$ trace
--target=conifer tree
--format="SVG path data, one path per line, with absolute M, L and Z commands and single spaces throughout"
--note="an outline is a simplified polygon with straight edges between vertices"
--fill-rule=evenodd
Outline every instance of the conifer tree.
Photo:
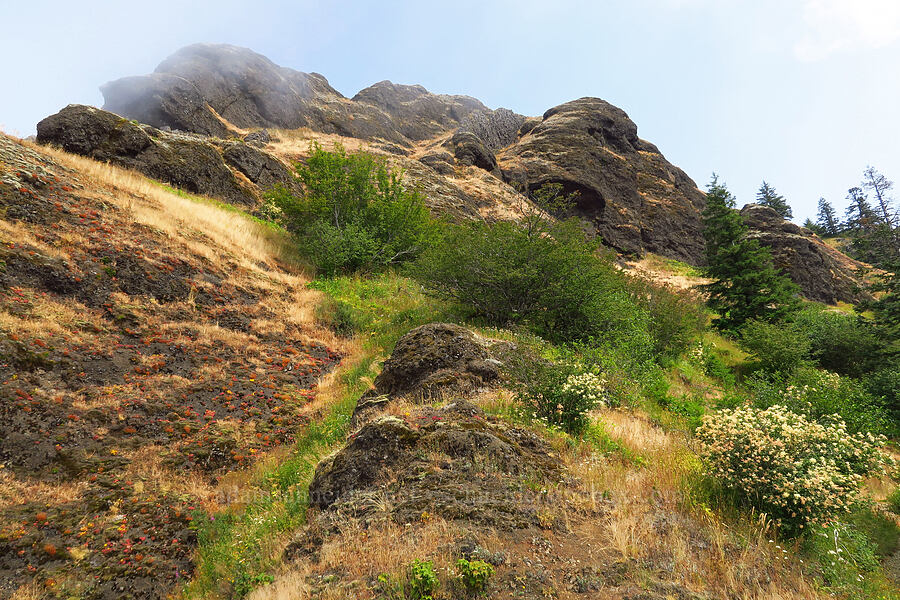
M 780 195 L 775 191 L 774 187 L 763 181 L 756 196 L 756 202 L 761 205 L 769 207 L 773 209 L 781 215 L 784 219 L 788 220 L 793 217 L 791 209 L 784 197 Z
M 893 206 L 893 199 L 888 195 L 894 184 L 882 174 L 869 165 L 864 172 L 863 187 L 871 191 L 878 205 L 875 209 L 880 211 L 880 215 L 885 231 L 882 232 L 882 237 L 888 238 L 883 241 L 890 244 L 892 250 L 898 254 L 897 258 L 900 258 L 900 224 L 897 212 Z
M 782 320 L 797 309 L 797 286 L 775 269 L 768 249 L 761 246 L 758 240 L 747 236 L 747 228 L 735 206 L 735 200 L 724 184 L 719 184 L 717 176 L 713 174 L 713 178 L 708 187 L 707 204 L 703 212 L 704 236 L 706 241 L 707 275 L 714 281 L 701 287 L 709 294 L 708 305 L 720 315 L 714 324 L 719 329 L 735 332 L 745 323 L 752 319 L 771 322 Z
M 895 235 L 896 233 L 880 212 L 872 207 L 861 187 L 855 187 L 848 190 L 848 199 L 851 203 L 846 210 L 846 222 L 845 229 L 849 231 L 852 237 L 851 246 L 851 253 L 854 258 L 881 267 L 900 258 L 900 251 L 897 247 Z
M 840 224 L 834 208 L 825 198 L 820 198 L 818 204 L 818 210 L 816 223 L 821 229 L 826 236 L 837 236 L 840 232 Z
M 868 201 L 868 198 L 860 187 L 853 187 L 848 190 L 847 200 L 851 201 L 845 212 L 845 228 L 853 232 L 863 232 L 870 231 L 878 221 L 877 216 Z

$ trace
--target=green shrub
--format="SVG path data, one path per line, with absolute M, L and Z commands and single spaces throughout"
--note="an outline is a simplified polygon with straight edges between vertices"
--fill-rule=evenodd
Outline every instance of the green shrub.
M 402 182 L 402 174 L 389 168 L 385 159 L 364 153 L 348 153 L 337 143 L 330 152 L 313 142 L 307 164 L 298 164 L 297 172 L 303 185 L 303 194 L 297 198 L 284 187 L 277 187 L 266 195 L 266 203 L 259 213 L 277 221 L 296 236 L 300 249 L 311 261 L 320 273 L 327 275 L 381 267 L 413 259 L 430 241 L 434 234 L 434 225 L 420 193 L 406 189 Z
M 859 377 L 876 368 L 882 360 L 883 343 L 879 339 L 874 329 L 855 315 L 849 315 L 831 310 L 823 310 L 817 307 L 811 307 L 797 313 L 793 319 L 794 328 L 807 338 L 809 350 L 808 357 L 823 368 L 844 375 Z
M 674 359 L 686 352 L 705 327 L 706 315 L 697 299 L 672 287 L 637 277 L 631 277 L 628 282 L 633 301 L 648 313 L 650 330 L 654 343 L 654 354 L 664 359 Z
M 809 351 L 809 341 L 795 325 L 790 323 L 770 323 L 762 321 L 748 321 L 741 330 L 741 346 L 749 353 L 756 357 L 761 367 L 766 371 L 772 373 L 782 372 L 789 373 L 804 363 Z
M 775 405 L 781 405 L 796 413 L 803 414 L 813 420 L 820 421 L 836 415 L 845 422 L 850 433 L 865 432 L 892 434 L 896 429 L 896 424 L 880 398 L 872 395 L 861 382 L 811 367 L 802 367 L 787 375 L 753 375 L 746 380 L 755 406 L 765 408 Z
M 854 506 L 864 476 L 880 471 L 890 460 L 878 447 L 886 440 L 867 434 L 850 434 L 843 422 L 815 423 L 778 405 L 762 410 L 749 406 L 705 416 L 696 433 L 702 447 L 701 454 L 711 474 L 743 502 L 767 514 L 790 534 L 806 533 L 812 523 L 821 522 L 847 512 Z
M 900 418 L 900 367 L 883 369 L 870 374 L 865 378 L 864 383 L 866 390 L 873 396 L 882 399 L 885 406 L 888 410 L 892 411 L 895 421 Z
M 580 435 L 589 423 L 588 412 L 594 408 L 605 403 L 607 383 L 599 372 L 590 372 L 573 363 L 554 363 L 542 360 L 537 360 L 525 366 L 523 371 L 519 371 L 519 379 L 514 385 L 518 388 L 516 396 L 526 418 L 539 420 L 551 427 L 556 427 L 574 435 Z
M 525 214 L 522 223 L 504 222 L 491 223 L 477 222 L 447 227 L 440 240 L 425 251 L 410 269 L 411 274 L 434 294 L 454 301 L 469 310 L 471 315 L 499 327 L 523 326 L 554 342 L 593 339 L 595 343 L 617 342 L 624 339 L 652 355 L 654 342 L 650 329 L 651 317 L 647 308 L 638 305 L 624 275 L 615 266 L 610 257 L 597 255 L 598 243 L 587 239 L 580 223 L 575 220 L 560 222 L 549 221 L 542 213 Z
M 440 583 L 434 569 L 434 565 L 432 561 L 428 561 L 414 560 L 408 568 L 408 582 L 411 600 L 431 600 Z
M 814 526 L 804 541 L 803 549 L 806 554 L 815 559 L 818 573 L 825 587 L 830 590 L 854 598 L 886 599 L 892 597 L 884 595 L 878 581 L 881 568 L 876 546 L 863 531 L 849 523 L 843 522 Z
M 896 488 L 886 499 L 886 501 L 891 511 L 895 514 L 900 515 L 900 488 Z
M 486 589 L 489 579 L 494 573 L 494 569 L 492 565 L 480 560 L 476 560 L 470 561 L 462 558 L 458 560 L 456 565 L 460 580 L 467 593 L 472 594 L 478 594 L 482 592 Z

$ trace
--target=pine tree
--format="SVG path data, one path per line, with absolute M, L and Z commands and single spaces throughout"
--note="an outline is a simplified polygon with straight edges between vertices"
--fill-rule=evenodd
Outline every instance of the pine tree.
M 874 195 L 881 213 L 884 222 L 888 224 L 892 229 L 896 229 L 898 225 L 896 212 L 892 206 L 893 202 L 892 198 L 888 195 L 893 186 L 893 182 L 887 179 L 873 167 L 869 166 L 864 172 L 863 188 L 871 191 Z
M 853 232 L 861 232 L 870 231 L 878 221 L 878 218 L 868 201 L 868 198 L 860 187 L 853 187 L 848 190 L 847 200 L 851 201 L 845 212 L 846 219 L 844 228 Z
M 803 223 L 802 227 L 809 230 L 815 234 L 821 236 L 825 236 L 827 231 L 817 223 L 808 218 Z
M 860 187 L 855 187 L 848 190 L 848 199 L 851 203 L 846 210 L 847 221 L 845 227 L 851 234 L 852 238 L 850 252 L 854 258 L 864 261 L 876 266 L 881 267 L 900 258 L 896 243 L 895 232 L 879 211 L 875 210 L 870 204 L 866 195 Z
M 897 212 L 893 206 L 893 199 L 888 195 L 895 184 L 869 165 L 864 172 L 863 187 L 872 192 L 878 205 L 875 210 L 880 210 L 880 216 L 886 229 L 882 234 L 887 236 L 887 241 L 900 259 L 900 224 Z
M 824 198 L 820 198 L 818 203 L 817 224 L 822 230 L 826 236 L 837 236 L 840 232 L 840 224 L 833 206 Z
M 704 236 L 706 241 L 707 275 L 714 281 L 703 286 L 709 296 L 708 304 L 720 317 L 714 322 L 717 328 L 734 332 L 749 320 L 775 321 L 782 320 L 798 307 L 797 286 L 775 269 L 768 249 L 761 246 L 758 240 L 747 236 L 747 228 L 736 208 L 735 200 L 724 184 L 719 184 L 717 176 L 713 174 L 713 178 L 708 187 L 707 204 L 703 212 Z
M 889 345 L 889 350 L 900 357 L 900 258 L 896 262 L 884 264 L 886 271 L 874 275 L 875 283 L 869 287 L 870 291 L 879 293 L 879 299 L 861 304 L 858 310 L 868 310 L 872 312 L 875 325 L 879 328 L 882 336 Z
M 763 181 L 756 196 L 756 202 L 761 205 L 769 207 L 773 209 L 781 215 L 784 219 L 788 220 L 793 217 L 791 209 L 784 197 L 780 195 L 775 191 L 774 187 L 770 186 L 767 182 Z

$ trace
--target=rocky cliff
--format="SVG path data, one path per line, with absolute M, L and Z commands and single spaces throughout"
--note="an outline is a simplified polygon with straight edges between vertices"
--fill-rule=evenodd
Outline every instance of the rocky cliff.
M 666 159 L 656 146 L 638 136 L 637 126 L 624 111 L 598 98 L 581 98 L 547 110 L 542 117 L 527 117 L 503 108 L 492 110 L 470 96 L 433 94 L 421 86 L 379 82 L 346 99 L 323 76 L 282 67 L 251 50 L 225 45 L 197 44 L 183 48 L 162 62 L 152 74 L 115 80 L 102 86 L 106 111 L 71 106 L 39 123 L 37 141 L 142 171 L 149 176 L 195 192 L 251 207 L 274 184 L 297 185 L 287 165 L 304 158 L 310 142 L 339 143 L 386 156 L 394 166 L 404 170 L 407 183 L 422 190 L 432 211 L 457 218 L 514 219 L 532 191 L 547 183 L 560 183 L 567 192 L 578 192 L 577 214 L 604 243 L 622 253 L 638 255 L 648 251 L 696 265 L 704 261 L 700 216 L 705 197 L 688 175 Z M 830 302 L 860 298 L 851 261 L 801 232 L 788 231 L 766 219 L 758 220 L 757 234 L 810 298 Z M 262 128 L 276 128 L 271 135 Z
M 224 45 L 197 44 L 182 49 L 162 62 L 153 74 L 117 80 L 103 85 L 104 109 L 158 128 L 164 127 L 223 137 L 262 127 L 293 129 L 305 127 L 317 132 L 388 143 L 388 150 L 398 155 L 414 155 L 442 176 L 453 176 L 459 166 L 474 166 L 492 174 L 500 181 L 528 192 L 545 183 L 562 183 L 567 190 L 581 192 L 579 211 L 608 245 L 625 252 L 653 251 L 696 264 L 702 260 L 702 245 L 697 216 L 704 196 L 685 173 L 667 161 L 655 146 L 637 137 L 637 127 L 623 111 L 597 98 L 583 98 L 548 110 L 541 119 L 530 119 L 506 109 L 491 110 L 469 96 L 434 94 L 419 85 L 400 85 L 387 81 L 378 82 L 347 99 L 329 85 L 324 77 L 281 67 L 251 50 Z
M 740 212 L 750 230 L 749 235 L 758 239 L 760 243 L 770 249 L 775 265 L 789 275 L 792 280 L 799 285 L 804 296 L 809 299 L 833 305 L 839 301 L 855 303 L 871 296 L 861 289 L 861 282 L 858 271 L 868 266 L 830 247 L 810 231 L 783 219 L 774 209 L 756 204 L 747 204 Z

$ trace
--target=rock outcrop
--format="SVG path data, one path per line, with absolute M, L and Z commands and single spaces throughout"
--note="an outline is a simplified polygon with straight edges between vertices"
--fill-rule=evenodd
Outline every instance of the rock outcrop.
M 383 81 L 361 91 L 351 100 L 344 98 L 322 75 L 297 71 L 277 65 L 267 58 L 248 49 L 224 44 L 194 44 L 181 49 L 163 61 L 152 74 L 115 80 L 100 87 L 105 99 L 104 109 L 150 125 L 225 137 L 235 128 L 270 127 L 292 129 L 307 127 L 318 132 L 368 139 L 381 139 L 404 146 L 456 128 L 461 120 L 473 111 L 487 109 L 479 101 L 471 97 L 432 94 L 421 86 L 400 85 Z
M 43 144 L 54 144 L 67 151 L 139 171 L 150 177 L 193 193 L 212 196 L 235 204 L 253 206 L 258 202 L 260 192 L 279 184 L 295 188 L 295 178 L 287 167 L 276 158 L 242 142 L 167 132 L 131 121 L 113 113 L 82 105 L 71 105 L 37 124 L 37 142 Z
M 548 183 L 561 183 L 566 191 L 580 194 L 577 210 L 592 226 L 605 243 L 621 251 L 635 253 L 650 251 L 693 264 L 701 264 L 703 257 L 703 244 L 699 214 L 705 202 L 704 195 L 684 172 L 667 161 L 655 146 L 639 138 L 636 126 L 621 109 L 597 98 L 582 98 L 548 110 L 541 121 L 498 157 L 506 179 L 532 190 Z
M 390 400 L 400 397 L 418 402 L 464 395 L 496 382 L 500 375 L 501 357 L 510 350 L 510 344 L 481 338 L 465 328 L 449 323 L 431 323 L 412 330 L 399 339 L 393 352 L 374 382 L 374 388 L 361 397 L 353 413 L 353 425 L 358 425 L 381 411 Z
M 405 85 L 395 84 L 389 81 L 382 81 L 362 90 L 353 97 L 353 101 L 359 104 L 377 107 L 390 116 L 399 132 L 411 141 L 421 141 L 456 128 L 462 119 L 474 111 L 487 109 L 481 102 L 472 97 L 460 95 L 443 95 L 433 94 L 420 85 Z
M 70 151 L 132 168 L 186 190 L 249 206 L 257 204 L 261 191 L 280 183 L 296 189 L 296 180 L 282 159 L 294 161 L 303 157 L 290 143 L 283 145 L 264 128 L 310 129 L 309 139 L 345 140 L 388 157 L 392 166 L 403 170 L 406 184 L 422 192 L 432 213 L 458 219 L 517 219 L 527 194 L 546 184 L 561 184 L 566 193 L 576 192 L 579 199 L 574 211 L 605 244 L 627 255 L 651 252 L 699 266 L 705 258 L 700 215 L 706 196 L 684 172 L 666 160 L 655 145 L 640 138 L 636 126 L 624 111 L 598 98 L 583 98 L 551 108 L 541 117 L 525 117 L 505 108 L 491 110 L 470 96 L 435 94 L 418 85 L 401 85 L 383 80 L 346 99 L 320 75 L 287 69 L 250 50 L 228 45 L 197 44 L 181 49 L 161 63 L 153 74 L 111 81 L 102 87 L 108 112 L 72 106 L 38 124 L 38 142 L 57 144 Z M 745 209 L 755 233 L 809 298 L 828 303 L 863 299 L 854 270 L 861 266 L 804 230 L 753 209 Z
M 870 297 L 864 290 L 857 271 L 867 266 L 830 247 L 810 231 L 785 220 L 772 208 L 756 204 L 747 204 L 740 212 L 750 230 L 749 235 L 756 238 L 771 251 L 775 266 L 783 270 L 801 289 L 803 295 L 808 299 L 834 305 L 839 301 L 855 303 Z

